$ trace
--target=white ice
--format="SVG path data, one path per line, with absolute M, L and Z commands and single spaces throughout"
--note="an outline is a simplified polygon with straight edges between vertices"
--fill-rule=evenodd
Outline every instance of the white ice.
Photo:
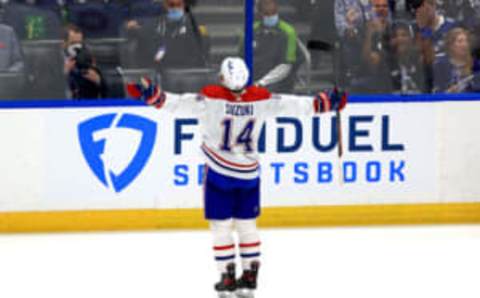
M 261 270 L 259 298 L 303 297 L 342 298 L 480 298 L 480 226 L 442 226 L 436 227 L 342 228 L 275 230 L 261 230 L 263 241 L 263 266 Z M 0 236 L 0 297 L 5 298 L 171 298 L 200 298 L 215 297 L 212 286 L 218 278 L 211 249 L 211 236 L 207 231 L 195 232 L 165 232 L 25 235 Z

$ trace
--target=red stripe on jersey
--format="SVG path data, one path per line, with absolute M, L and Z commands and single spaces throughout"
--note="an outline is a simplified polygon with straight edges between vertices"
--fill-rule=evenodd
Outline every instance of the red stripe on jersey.
M 202 87 L 201 93 L 202 95 L 209 99 L 217 99 L 230 101 L 234 101 L 236 100 L 236 96 L 228 89 L 222 86 L 218 85 L 209 85 L 203 88 Z
M 267 100 L 271 98 L 271 94 L 266 88 L 254 86 L 247 87 L 241 95 L 239 96 L 233 93 L 228 89 L 222 86 L 218 85 L 210 85 L 205 87 L 201 91 L 201 95 L 205 96 L 207 99 L 216 100 L 224 100 L 234 102 L 253 102 Z
M 232 245 L 220 246 L 214 246 L 214 250 L 218 251 L 227 250 L 234 249 L 235 247 L 235 246 L 233 243 Z
M 203 143 L 202 147 L 215 157 L 219 161 L 233 167 L 235 167 L 243 169 L 255 168 L 258 166 L 258 162 L 257 162 L 250 164 L 240 164 L 229 161 L 223 158 L 217 154 L 212 150 L 209 148 L 204 144 Z
M 257 243 L 252 243 L 240 244 L 240 248 L 248 248 L 260 246 L 261 242 L 255 242 Z
M 251 86 L 246 89 L 246 92 L 242 94 L 242 101 L 247 102 L 251 102 L 258 101 L 267 100 L 271 98 L 271 94 L 266 88 L 255 86 Z

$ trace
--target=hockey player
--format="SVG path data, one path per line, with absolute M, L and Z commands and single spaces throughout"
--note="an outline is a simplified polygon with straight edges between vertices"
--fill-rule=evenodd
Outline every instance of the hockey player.
M 257 287 L 257 280 L 260 263 L 260 240 L 256 226 L 256 219 L 260 213 L 260 186 L 258 153 L 256 147 L 263 122 L 269 116 L 278 115 L 287 110 L 294 111 L 299 115 L 312 116 L 317 113 L 340 110 L 346 106 L 346 94 L 336 90 L 320 93 L 314 97 L 304 97 L 289 95 L 272 95 L 266 88 L 254 86 L 246 87 L 249 76 L 248 68 L 241 58 L 226 58 L 221 65 L 219 76 L 220 84 L 204 87 L 199 94 L 174 94 L 165 92 L 145 78 L 140 84 L 128 84 L 128 91 L 132 97 L 144 100 L 147 104 L 173 112 L 184 110 L 192 111 L 199 114 L 203 134 L 203 143 L 201 147 L 206 159 L 206 167 L 204 183 L 204 211 L 214 237 L 214 255 L 222 279 L 214 286 L 220 297 L 253 297 L 253 292 Z M 237 280 L 235 263 L 236 247 L 233 235 L 236 230 L 238 234 L 238 247 L 243 273 Z

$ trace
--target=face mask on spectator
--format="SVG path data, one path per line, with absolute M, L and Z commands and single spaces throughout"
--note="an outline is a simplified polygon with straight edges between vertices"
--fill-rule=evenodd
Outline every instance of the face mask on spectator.
M 180 8 L 170 8 L 169 10 L 168 8 L 167 18 L 172 21 L 178 21 L 182 18 L 184 14 L 184 10 Z
M 279 15 L 277 14 L 270 16 L 264 16 L 263 19 L 263 24 L 268 27 L 273 27 L 277 25 L 279 20 Z

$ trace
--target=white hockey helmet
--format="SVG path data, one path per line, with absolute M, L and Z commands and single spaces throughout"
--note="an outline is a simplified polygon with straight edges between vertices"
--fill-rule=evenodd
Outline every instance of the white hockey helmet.
M 248 82 L 249 76 L 249 71 L 243 59 L 238 57 L 227 57 L 222 62 L 219 75 L 220 75 L 220 80 L 222 85 L 229 89 L 233 91 L 240 91 L 244 89 Z

